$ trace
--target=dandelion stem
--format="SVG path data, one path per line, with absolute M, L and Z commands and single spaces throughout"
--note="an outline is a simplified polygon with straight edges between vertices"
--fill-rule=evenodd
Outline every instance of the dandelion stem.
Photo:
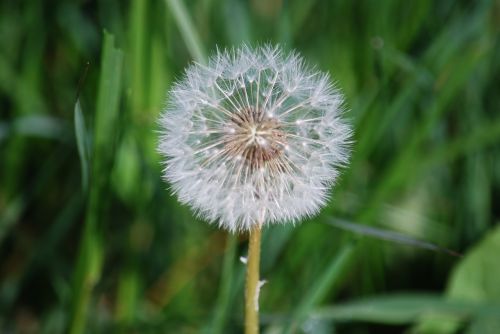
M 249 234 L 249 244 L 247 266 L 245 300 L 245 334 L 259 334 L 259 318 L 258 314 L 259 304 L 259 295 L 260 285 L 259 277 L 260 255 L 261 229 L 261 224 L 259 223 L 252 228 Z

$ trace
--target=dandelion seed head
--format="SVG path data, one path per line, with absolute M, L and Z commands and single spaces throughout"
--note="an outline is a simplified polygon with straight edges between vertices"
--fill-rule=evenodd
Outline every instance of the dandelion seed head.
M 339 175 L 339 168 L 348 163 L 351 128 L 343 119 L 343 97 L 333 85 L 329 75 L 308 67 L 297 53 L 286 54 L 278 47 L 266 46 L 253 49 L 247 45 L 233 50 L 219 51 L 210 59 L 208 65 L 194 64 L 187 69 L 183 78 L 174 85 L 168 95 L 168 104 L 160 119 L 161 135 L 158 150 L 164 158 L 164 176 L 181 201 L 191 206 L 199 216 L 230 231 L 249 231 L 254 224 L 265 224 L 294 222 L 317 213 L 328 199 L 329 190 Z

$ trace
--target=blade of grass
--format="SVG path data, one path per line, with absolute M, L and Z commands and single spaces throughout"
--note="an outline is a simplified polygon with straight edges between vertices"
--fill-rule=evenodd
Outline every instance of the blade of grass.
M 85 225 L 82 238 L 74 280 L 71 317 L 69 327 L 69 334 L 79 334 L 85 332 L 87 313 L 93 288 L 99 279 L 104 253 L 99 223 L 105 198 L 104 193 L 113 157 L 113 144 L 118 116 L 123 55 L 121 51 L 115 48 L 113 36 L 105 32 L 104 37 L 101 70 L 95 120 L 92 163 L 91 180 Z
M 202 45 L 201 40 L 198 34 L 183 2 L 179 0 L 165 0 L 168 8 L 171 10 L 182 36 L 191 55 L 197 62 L 204 64 L 206 63 L 206 54 Z
M 150 200 L 149 195 L 141 186 L 140 163 L 144 161 L 138 153 L 136 147 L 143 147 L 150 126 L 143 126 L 143 122 L 147 118 L 147 97 L 150 87 L 147 58 L 151 32 L 150 15 L 151 1 L 132 1 L 129 11 L 129 29 L 128 33 L 129 55 L 127 66 L 131 69 L 129 73 L 130 95 L 130 102 L 126 111 L 133 124 L 126 123 L 123 129 L 123 137 L 117 149 L 116 160 L 112 176 L 113 180 L 113 189 L 130 207 L 134 207 L 137 213 L 144 208 L 142 204 Z M 117 331 L 122 332 L 126 330 L 126 326 L 132 325 L 137 313 L 136 309 L 140 286 L 140 271 L 137 259 L 137 252 L 130 237 L 122 252 L 127 259 L 120 270 L 114 306 L 114 319 L 119 327 Z M 133 234 L 133 217 L 129 223 L 123 227 L 129 230 L 129 234 Z M 142 195 L 139 199 L 136 195 L 139 191 Z
M 147 91 L 147 83 L 145 76 L 147 72 L 145 70 L 146 64 L 145 60 L 146 54 L 147 33 L 150 31 L 147 28 L 148 1 L 134 1 L 131 3 L 130 14 L 130 38 L 129 36 L 130 49 L 131 81 L 131 101 L 132 113 L 135 118 L 140 118 L 144 110 L 145 99 L 145 95 Z
M 444 248 L 430 242 L 419 240 L 397 232 L 385 230 L 369 226 L 359 224 L 351 223 L 347 221 L 339 219 L 329 219 L 326 223 L 332 226 L 351 232 L 361 235 L 364 235 L 383 240 L 428 250 L 445 253 L 454 256 L 462 256 L 455 251 L 445 248 Z
M 326 295 L 334 285 L 338 283 L 342 273 L 344 272 L 352 257 L 354 250 L 354 245 L 350 243 L 344 246 L 321 275 L 316 282 L 312 285 L 310 290 L 305 293 L 303 298 L 294 309 L 290 318 L 285 327 L 284 332 L 288 334 L 293 332 L 305 319 L 311 311 Z
M 500 305 L 496 304 L 486 304 L 449 300 L 437 295 L 421 294 L 399 294 L 395 295 L 388 295 L 365 299 L 319 309 L 312 314 L 312 318 L 329 319 L 341 322 L 365 321 L 386 324 L 407 324 L 419 320 L 422 316 L 429 315 L 433 317 L 438 316 L 448 316 L 452 315 L 464 321 L 473 316 L 483 315 L 481 316 L 497 317 L 500 312 Z
M 204 329 L 206 333 L 224 333 L 228 315 L 230 310 L 230 298 L 232 286 L 234 283 L 234 271 L 238 239 L 236 235 L 229 234 L 227 237 L 227 243 L 226 250 L 224 255 L 221 278 L 217 300 L 214 306 L 214 314 L 209 330 L 208 328 Z
M 86 140 L 88 137 L 85 125 L 84 117 L 81 108 L 80 101 L 78 98 L 75 104 L 74 115 L 75 136 L 80 160 L 82 179 L 82 187 L 85 194 L 88 188 L 89 169 L 87 141 Z

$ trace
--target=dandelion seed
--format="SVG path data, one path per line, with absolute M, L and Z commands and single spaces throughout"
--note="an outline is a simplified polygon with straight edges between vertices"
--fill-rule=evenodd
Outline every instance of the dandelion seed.
M 161 134 L 159 150 L 165 160 L 164 176 L 181 201 L 191 206 L 198 215 L 230 231 L 249 231 L 257 224 L 294 222 L 317 213 L 327 200 L 330 186 L 335 182 L 340 168 L 348 162 L 351 127 L 342 119 L 343 97 L 333 85 L 327 74 L 313 70 L 295 53 L 287 55 L 278 47 L 267 46 L 254 49 L 244 46 L 235 50 L 218 52 L 211 58 L 207 66 L 195 64 L 188 68 L 183 78 L 174 85 L 168 96 L 168 106 L 160 118 Z
M 254 308 L 257 312 L 259 309 L 259 297 L 261 288 L 268 282 L 265 280 L 260 280 L 257 285 L 257 288 L 255 292 L 254 301 Z

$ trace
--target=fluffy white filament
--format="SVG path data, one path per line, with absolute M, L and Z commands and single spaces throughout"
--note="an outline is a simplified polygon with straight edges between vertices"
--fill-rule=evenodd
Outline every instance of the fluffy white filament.
M 164 176 L 182 202 L 191 206 L 199 216 L 230 231 L 249 231 L 254 224 L 293 222 L 316 213 L 326 203 L 331 184 L 336 180 L 340 167 L 348 162 L 351 128 L 341 119 L 343 97 L 333 86 L 328 74 L 309 69 L 296 53 L 284 54 L 280 48 L 267 46 L 254 49 L 244 46 L 230 51 L 218 51 L 210 60 L 207 66 L 195 64 L 187 69 L 184 76 L 169 92 L 168 104 L 160 119 L 161 135 L 158 151 L 165 157 Z

